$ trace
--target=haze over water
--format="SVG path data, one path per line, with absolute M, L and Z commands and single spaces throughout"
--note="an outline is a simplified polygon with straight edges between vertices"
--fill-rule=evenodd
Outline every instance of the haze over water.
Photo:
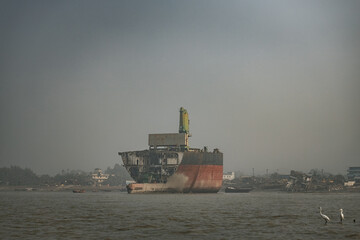
M 38 174 L 55 174 L 68 169 L 90 171 L 98 167 L 104 169 L 121 161 L 117 152 L 147 149 L 147 134 L 178 132 L 178 110 L 182 106 L 188 110 L 190 119 L 190 147 L 211 149 L 218 148 L 224 153 L 224 171 L 239 170 L 246 174 L 264 174 L 267 168 L 270 174 L 276 171 L 286 175 L 293 169 L 307 172 L 314 167 L 334 174 L 345 173 L 348 167 L 358 165 L 360 155 L 360 1 L 307 0 L 249 1 L 186 0 L 114 1 L 80 0 L 46 1 L 1 0 L 0 8 L 0 167 L 14 165 L 31 168 Z
M 0 192 L 0 224 L 0 239 L 360 239 L 360 193 L 325 194 L 260 192 L 233 194 L 220 193 L 216 194 L 156 194 L 138 195 L 116 192 L 92 192 L 81 194 L 75 194 L 71 192 Z M 323 212 L 331 218 L 332 222 L 325 225 L 319 214 L 318 207 L 323 207 Z M 345 220 L 343 224 L 338 223 L 339 208 L 344 208 Z M 353 218 L 358 221 L 353 224 Z
M 96 168 L 105 169 L 121 162 L 118 152 L 147 149 L 147 134 L 178 132 L 179 107 L 184 107 L 189 111 L 191 139 L 190 147 L 216 149 L 224 153 L 224 170 L 260 174 L 278 172 L 287 175 L 292 169 L 306 172 L 315 168 L 336 174 L 345 173 L 347 168 L 359 164 L 360 152 L 360 1 L 316 0 L 241 1 L 237 0 L 166 0 L 132 1 L 65 0 L 61 1 L 43 0 L 1 0 L 0 8 L 0 167 L 15 165 L 30 168 L 37 174 L 54 174 L 73 169 L 91 171 Z M 246 194 L 186 194 L 132 195 L 116 192 L 87 192 L 79 195 L 69 192 L 0 192 L 0 239 L 360 239 L 360 193 L 320 194 L 253 192 Z M 319 214 L 319 205 L 333 221 L 325 225 Z M 339 208 L 344 208 L 345 222 L 338 224 Z

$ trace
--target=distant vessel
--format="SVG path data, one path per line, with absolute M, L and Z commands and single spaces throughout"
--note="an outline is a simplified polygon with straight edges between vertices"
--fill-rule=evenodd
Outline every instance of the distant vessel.
M 179 133 L 157 134 L 149 134 L 149 149 L 140 151 L 118 152 L 122 159 L 125 167 L 136 183 L 131 183 L 127 185 L 127 189 L 128 193 L 153 193 L 157 192 L 192 193 L 215 193 L 219 191 L 222 185 L 223 167 L 223 154 L 217 148 L 210 152 L 206 148 L 200 149 L 190 148 L 188 143 L 189 131 L 189 121 L 187 111 L 181 106 L 180 113 Z
M 83 193 L 87 192 L 83 189 L 77 189 L 72 191 L 74 192 L 72 193 Z
M 230 187 L 226 187 L 225 190 L 226 193 L 245 193 L 249 192 L 253 190 L 252 188 L 240 188 Z

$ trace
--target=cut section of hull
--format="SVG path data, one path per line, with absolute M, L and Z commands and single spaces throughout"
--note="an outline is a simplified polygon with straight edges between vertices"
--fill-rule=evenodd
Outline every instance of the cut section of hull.
M 133 183 L 128 185 L 127 189 L 129 193 L 195 193 L 215 193 L 219 191 L 222 185 L 222 179 L 223 165 L 180 165 L 176 173 L 169 178 L 167 183 Z
M 125 168 L 136 183 L 129 184 L 127 187 L 129 193 L 152 193 L 156 192 L 203 193 L 214 193 L 219 191 L 222 185 L 223 167 L 223 154 L 216 148 L 211 152 L 205 147 L 202 149 L 190 148 L 188 139 L 191 135 L 189 132 L 189 120 L 187 111 L 182 106 L 180 110 L 179 133 L 171 133 L 149 134 L 148 142 L 149 150 L 122 152 L 118 152 L 122 158 Z

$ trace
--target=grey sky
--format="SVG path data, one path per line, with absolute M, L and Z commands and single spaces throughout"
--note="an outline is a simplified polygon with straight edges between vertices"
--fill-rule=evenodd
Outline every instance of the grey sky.
M 348 167 L 360 165 L 360 1 L 354 1 L 111 1 L 13 1 L 0 1 L 0 131 L 0 166 L 18 165 L 31 168 L 37 173 L 58 173 L 63 169 L 80 169 L 90 171 L 96 167 L 105 168 L 121 161 L 117 151 L 141 150 L 147 148 L 147 134 L 178 131 L 178 112 L 181 105 L 188 110 L 190 119 L 191 147 L 219 148 L 224 154 L 224 170 L 238 170 L 250 174 L 253 167 L 258 174 L 277 171 L 287 173 L 292 169 L 307 171 L 315 167 L 333 173 L 344 173 Z

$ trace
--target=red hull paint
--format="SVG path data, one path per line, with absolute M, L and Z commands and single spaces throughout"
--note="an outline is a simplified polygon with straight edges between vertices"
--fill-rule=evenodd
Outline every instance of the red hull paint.
M 170 177 L 168 183 L 136 183 L 128 185 L 128 193 L 140 193 L 165 192 L 181 192 L 185 193 L 189 192 L 196 193 L 215 193 L 219 191 L 222 185 L 223 167 L 222 165 L 179 165 L 178 169 L 174 175 Z
M 188 178 L 184 188 L 185 191 L 194 192 L 218 192 L 222 185 L 223 165 L 180 165 L 176 173 L 177 174 L 183 174 Z

